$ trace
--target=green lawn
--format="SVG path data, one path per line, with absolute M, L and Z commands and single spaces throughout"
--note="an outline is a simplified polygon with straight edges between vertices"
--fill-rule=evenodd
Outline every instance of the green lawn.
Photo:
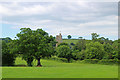
M 74 63 L 66 63 L 58 61 L 48 60 L 42 60 L 44 59 L 41 60 L 43 67 L 36 67 L 35 64 L 36 66 L 36 61 L 34 61 L 34 66 L 32 67 L 5 67 L 1 68 L 3 69 L 2 72 L 3 73 L 2 76 L 4 78 L 117 78 L 118 76 L 118 66 L 114 65 L 104 65 L 94 64 L 90 64 Z M 26 65 L 26 62 L 22 60 L 19 58 L 17 58 L 16 63 L 16 65 Z

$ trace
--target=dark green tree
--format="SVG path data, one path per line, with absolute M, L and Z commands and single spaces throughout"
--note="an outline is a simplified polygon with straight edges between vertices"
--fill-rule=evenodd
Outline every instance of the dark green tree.
M 105 51 L 104 58 L 107 59 L 112 59 L 113 57 L 113 49 L 112 45 L 111 45 L 108 43 L 104 44 L 103 43 L 104 51 Z
M 34 58 L 33 57 L 34 50 L 35 44 L 33 44 L 35 41 L 36 40 L 32 37 L 34 37 L 33 32 L 30 28 L 21 28 L 21 30 L 20 28 L 21 32 L 17 34 L 18 39 L 17 37 L 16 42 L 18 42 L 18 50 L 21 54 L 22 52 L 22 58 L 26 61 L 28 66 L 32 66 L 32 62 Z
M 86 45 L 85 55 L 87 59 L 102 59 L 104 55 L 105 51 L 104 53 L 104 49 L 103 45 L 98 42 L 91 42 Z
M 73 37 L 70 35 L 67 36 L 69 40 L 70 39 Z
M 70 60 L 72 57 L 72 53 L 70 47 L 66 45 L 62 45 L 58 47 L 57 46 L 56 52 L 57 50 L 57 56 L 62 58 L 66 58 L 68 61 L 69 63 L 70 61 Z
M 19 49 L 20 53 L 23 53 L 23 59 L 27 61 L 28 65 L 28 66 L 32 66 L 32 62 L 34 58 L 38 61 L 37 66 L 42 66 L 40 60 L 42 58 L 46 57 L 50 57 L 54 52 L 54 39 L 55 41 L 54 37 L 47 35 L 49 34 L 41 29 L 33 30 L 32 30 L 29 28 L 21 28 L 21 32 L 17 34 L 19 46 Z
M 120 40 L 120 39 L 118 40 L 115 40 L 112 45 L 113 49 L 112 60 L 114 58 L 115 60 L 115 58 L 120 60 L 120 41 L 119 43 Z
M 11 53 L 9 48 L 6 42 L 4 41 L 2 41 L 2 65 L 5 66 L 13 66 L 15 61 L 16 56 L 14 55 L 16 54 Z
M 82 39 L 84 37 L 79 37 L 79 39 Z

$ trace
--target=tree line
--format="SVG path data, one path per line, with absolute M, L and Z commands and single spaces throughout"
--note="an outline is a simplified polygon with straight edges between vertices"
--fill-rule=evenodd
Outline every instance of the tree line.
M 62 43 L 57 46 L 59 47 L 56 47 L 56 43 L 55 37 L 54 37 L 43 30 L 42 29 L 32 30 L 29 28 L 20 28 L 21 32 L 16 35 L 16 39 L 13 40 L 9 38 L 3 39 L 5 40 L 0 41 L 0 43 L 2 46 L 2 65 L 5 66 L 13 66 L 15 62 L 16 57 L 20 55 L 27 63 L 28 66 L 32 66 L 32 63 L 35 58 L 37 61 L 37 65 L 35 66 L 42 66 L 41 62 L 41 58 L 51 58 L 52 56 L 56 56 L 58 57 L 67 59 L 67 62 L 71 62 L 71 60 L 84 60 L 89 59 L 89 60 L 93 59 L 100 60 L 108 60 L 110 59 L 115 60 L 119 60 L 120 58 L 119 54 L 120 50 L 118 49 L 120 45 L 120 41 L 119 39 L 114 41 L 110 40 L 107 38 L 102 37 L 98 38 L 100 36 L 96 33 L 92 33 L 92 40 L 81 39 L 83 38 L 81 36 L 76 44 L 72 43 L 68 44 L 66 43 Z M 69 38 L 70 40 L 70 35 Z
M 114 41 L 110 40 L 107 38 L 102 37 L 98 38 L 100 36 L 96 33 L 92 33 L 91 36 L 92 36 L 92 40 L 88 40 L 82 39 L 82 38 L 81 36 L 76 44 L 72 43 L 69 44 L 65 43 L 60 44 L 57 49 L 57 53 L 59 57 L 67 58 L 69 63 L 70 61 L 70 59 L 79 60 L 94 60 L 98 61 L 103 60 L 103 61 L 105 60 L 112 61 L 110 60 L 114 61 L 118 62 L 116 61 L 120 60 L 120 53 L 119 55 L 120 51 L 119 49 L 120 45 L 120 39 Z

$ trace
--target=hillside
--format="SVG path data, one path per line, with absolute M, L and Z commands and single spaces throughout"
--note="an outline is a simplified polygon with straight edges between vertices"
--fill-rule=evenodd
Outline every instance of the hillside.
M 66 43 L 71 44 L 72 43 L 76 44 L 79 40 L 80 39 L 63 39 L 63 42 Z M 90 42 L 92 40 L 86 40 L 86 42 Z
M 78 42 L 79 39 L 63 39 L 63 42 L 66 43 L 71 44 L 69 43 L 74 43 L 74 44 Z

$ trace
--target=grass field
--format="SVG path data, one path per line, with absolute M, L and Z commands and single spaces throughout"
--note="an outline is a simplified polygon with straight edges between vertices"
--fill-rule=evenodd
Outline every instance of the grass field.
M 66 43 L 71 44 L 69 43 L 74 43 L 74 44 L 78 42 L 78 39 L 63 39 L 63 42 Z
M 42 60 L 44 59 L 41 60 L 43 67 L 36 67 L 35 64 L 36 66 L 36 61 L 34 61 L 34 66 L 32 67 L 19 67 L 21 66 L 15 67 L 16 66 L 12 67 L 3 67 L 2 70 L 2 77 L 5 78 L 117 78 L 118 76 L 118 66 L 116 65 L 104 65 L 94 64 L 90 64 L 74 63 L 66 63 L 58 61 L 48 60 Z M 16 63 L 14 64 L 19 65 L 26 65 L 26 63 L 23 59 L 22 61 L 21 58 L 17 58 Z
M 72 43 L 76 44 L 79 40 L 80 39 L 63 39 L 63 42 L 66 43 L 71 44 Z M 86 40 L 86 42 L 90 42 L 90 40 Z

